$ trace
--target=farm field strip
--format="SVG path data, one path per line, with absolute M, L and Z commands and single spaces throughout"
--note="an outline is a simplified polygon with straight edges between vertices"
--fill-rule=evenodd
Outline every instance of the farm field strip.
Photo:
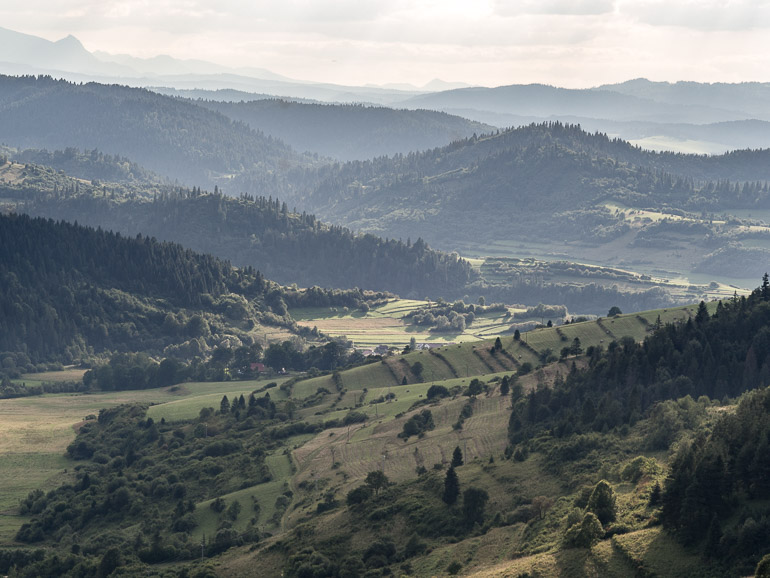
M 445 464 L 450 461 L 454 448 L 460 446 L 466 453 L 468 462 L 477 458 L 484 460 L 501 454 L 507 442 L 507 423 L 510 404 L 509 399 L 496 395 L 489 398 L 479 397 L 474 405 L 474 415 L 466 420 L 464 429 L 456 430 L 451 427 L 468 398 L 462 397 L 452 400 L 445 400 L 439 405 L 429 405 L 414 411 L 427 408 L 432 412 L 436 427 L 422 438 L 412 437 L 405 441 L 397 437 L 408 414 L 402 419 L 373 419 L 365 424 L 352 426 L 350 437 L 346 428 L 325 431 L 292 453 L 298 467 L 298 472 L 294 479 L 295 483 L 326 479 L 341 484 L 339 489 L 345 491 L 360 481 L 372 470 L 383 468 L 390 480 L 406 480 L 414 478 L 416 468 L 420 466 L 430 469 L 436 464 Z M 340 482 L 335 478 L 341 471 L 346 482 Z
M 32 373 L 22 374 L 21 380 L 32 380 L 40 382 L 52 382 L 81 381 L 87 370 L 69 367 L 61 371 L 55 371 Z

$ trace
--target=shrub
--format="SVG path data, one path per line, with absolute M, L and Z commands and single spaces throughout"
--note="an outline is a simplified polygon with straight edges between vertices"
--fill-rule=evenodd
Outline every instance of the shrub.
M 360 504 L 368 500 L 371 496 L 373 492 L 371 488 L 367 486 L 360 486 L 348 492 L 346 499 L 346 503 L 350 506 Z
M 432 414 L 429 410 L 426 409 L 411 417 L 404 423 L 402 432 L 398 434 L 398 437 L 406 439 L 414 435 L 418 436 L 423 434 L 427 431 L 434 429 L 435 426 Z
M 603 531 L 601 523 L 594 513 L 588 512 L 583 517 L 581 522 L 570 527 L 565 533 L 563 540 L 563 545 L 567 548 L 589 548 L 601 538 Z
M 595 487 L 589 498 L 587 506 L 588 511 L 594 513 L 599 520 L 603 525 L 608 523 L 614 521 L 616 516 L 615 509 L 616 496 L 610 484 L 605 480 L 601 480 Z
M 440 385 L 432 385 L 427 392 L 427 399 L 431 400 L 432 399 L 437 397 L 439 398 L 448 397 L 450 394 L 449 390 L 444 386 Z

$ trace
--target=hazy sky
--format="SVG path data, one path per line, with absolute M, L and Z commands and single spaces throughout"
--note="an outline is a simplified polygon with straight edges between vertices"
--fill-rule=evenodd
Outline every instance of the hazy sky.
M 405 82 L 421 85 L 435 78 L 492 86 L 533 81 L 578 88 L 644 76 L 653 80 L 743 81 L 754 80 L 769 81 L 770 61 L 767 32 L 770 27 L 770 0 L 380 0 L 26 0 L 0 4 L 0 26 L 54 40 L 73 33 L 89 49 L 147 57 L 164 53 L 179 58 L 199 58 L 227 65 L 262 67 L 294 78 L 352 84 Z

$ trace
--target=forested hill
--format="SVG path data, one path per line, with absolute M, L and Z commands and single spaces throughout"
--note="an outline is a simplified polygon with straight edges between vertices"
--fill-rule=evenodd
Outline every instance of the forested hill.
M 183 99 L 176 99 L 141 89 L 93 83 L 77 84 L 45 77 L 18 77 L 0 76 L 0 134 L 5 144 L 21 148 L 62 149 L 75 147 L 86 150 L 98 149 L 109 154 L 126 156 L 155 172 L 187 184 L 206 183 L 211 186 L 235 175 L 243 178 L 253 189 L 275 194 L 287 185 L 286 177 L 293 168 L 309 166 L 313 159 L 299 155 L 282 143 L 229 118 Z
M 281 290 L 252 269 L 236 270 L 226 262 L 171 244 L 140 236 L 132 238 L 63 222 L 14 215 L 0 217 L 0 349 L 6 357 L 13 358 L 18 365 L 52 360 L 69 362 L 103 352 L 118 351 L 161 351 L 166 347 L 186 343 L 201 353 L 220 339 L 250 344 L 253 330 L 261 323 L 289 326 Z
M 246 102 L 195 101 L 201 106 L 221 113 L 235 120 L 243 122 L 256 129 L 280 139 L 299 151 L 308 151 L 345 161 L 364 159 L 430 149 L 448 144 L 453 141 L 493 131 L 494 127 L 441 112 L 425 110 L 398 110 L 390 108 L 359 105 L 340 105 L 303 103 L 273 99 L 265 99 Z
M 717 157 L 706 157 L 648 152 L 602 134 L 588 134 L 576 126 L 551 122 L 458 141 L 439 149 L 318 169 L 320 184 L 312 193 L 295 201 L 317 212 L 322 218 L 384 235 L 415 236 L 417 230 L 434 243 L 451 243 L 460 239 L 506 239 L 526 234 L 547 239 L 580 238 L 586 231 L 616 224 L 605 212 L 582 216 L 578 210 L 591 211 L 604 201 L 615 200 L 633 206 L 664 206 L 713 211 L 729 207 L 767 206 L 770 151 L 743 151 Z
M 682 429 L 695 421 L 697 407 L 694 401 L 723 400 L 723 405 L 747 391 L 770 386 L 770 283 L 766 274 L 762 285 L 749 296 L 719 302 L 712 316 L 702 301 L 695 317 L 684 323 L 662 327 L 639 344 L 628 338 L 610 344 L 605 352 L 600 346 L 588 349 L 589 367 L 584 371 L 574 370 L 551 388 L 535 389 L 515 402 L 508 426 L 512 447 L 525 448 L 546 436 L 565 441 L 565 460 L 578 459 L 602 444 L 597 433 L 630 428 L 646 416 L 650 419 L 645 440 L 647 451 L 667 450 L 676 439 Z M 664 525 L 685 544 L 701 551 L 724 571 L 714 575 L 748 575 L 770 546 L 770 526 L 768 462 L 769 458 L 767 409 L 770 405 L 768 390 L 746 397 L 739 406 L 737 416 L 727 410 L 710 432 L 703 431 L 690 442 L 681 444 L 662 497 Z
M 59 194 L 38 194 L 35 201 L 27 204 L 24 210 L 32 214 L 69 220 L 133 235 L 139 233 L 177 242 L 195 250 L 220 256 L 239 266 L 252 266 L 279 283 L 329 287 L 385 290 L 412 297 L 456 295 L 476 277 L 468 262 L 454 255 L 434 251 L 417 237 L 414 242 L 380 238 L 372 235 L 356 235 L 347 229 L 322 223 L 310 214 L 290 212 L 286 204 L 277 200 L 245 196 L 233 198 L 218 194 L 203 194 L 196 189 L 159 195 L 152 201 L 139 199 L 113 198 L 87 190 L 78 194 L 66 191 Z
M 162 176 L 147 169 L 138 163 L 124 156 L 108 154 L 96 149 L 82 151 L 74 147 L 69 147 L 63 150 L 26 149 L 21 151 L 10 151 L 6 156 L 21 164 L 25 164 L 28 171 L 45 171 L 46 167 L 57 170 L 58 174 L 54 175 L 48 170 L 50 182 L 37 181 L 36 184 L 44 188 L 56 183 L 57 188 L 66 188 L 74 183 L 68 182 L 66 177 L 85 180 L 94 185 L 106 181 L 112 184 L 133 186 L 151 194 L 153 187 L 165 185 L 170 188 L 171 182 Z

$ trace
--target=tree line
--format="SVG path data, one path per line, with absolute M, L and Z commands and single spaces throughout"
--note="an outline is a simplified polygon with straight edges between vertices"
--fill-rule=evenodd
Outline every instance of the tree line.
M 298 289 L 287 291 L 250 266 L 238 269 L 223 261 L 170 243 L 139 235 L 133 238 L 73 224 L 13 214 L 0 216 L 0 343 L 0 361 L 3 371 L 34 371 L 41 362 L 73 362 L 109 353 L 137 351 L 180 358 L 205 357 L 224 341 L 230 347 L 251 346 L 257 341 L 252 329 L 262 324 L 295 328 L 288 312 L 287 300 L 294 305 L 315 304 L 323 300 L 336 306 L 356 305 L 387 298 L 382 294 L 367 294 L 359 290 L 337 291 L 314 290 L 305 295 Z

